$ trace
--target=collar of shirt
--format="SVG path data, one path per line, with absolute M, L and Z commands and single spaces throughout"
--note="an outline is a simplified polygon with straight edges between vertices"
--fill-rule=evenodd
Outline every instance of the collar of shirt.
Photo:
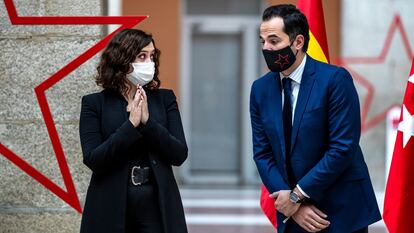
M 301 82 L 301 81 L 305 66 L 307 57 L 306 53 L 302 61 L 298 67 L 287 77 L 289 77 L 295 82 L 298 84 L 302 83 Z M 280 72 L 279 75 L 283 78 L 287 78 Z
M 293 71 L 289 77 L 293 80 L 292 85 L 292 94 L 291 98 L 292 104 L 292 112 L 294 113 L 296 108 L 296 105 L 299 93 L 300 85 L 306 62 L 307 55 L 305 55 L 300 65 Z M 282 107 L 283 109 L 284 101 L 284 94 L 283 90 L 281 91 L 282 97 Z M 294 118 L 294 114 L 292 116 L 292 123 L 293 125 Z M 285 78 L 287 78 L 283 76 L 280 72 L 280 77 Z

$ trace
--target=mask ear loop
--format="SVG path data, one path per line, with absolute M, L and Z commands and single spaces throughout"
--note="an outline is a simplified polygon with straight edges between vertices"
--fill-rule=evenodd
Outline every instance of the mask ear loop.
M 292 49 L 291 46 L 292 46 L 294 42 L 293 40 L 289 47 Z M 296 58 L 297 56 L 297 55 L 299 51 L 300 50 L 297 50 L 295 56 Z
M 128 67 L 129 65 L 128 70 L 126 74 L 129 74 L 133 72 L 134 71 L 134 67 L 133 67 L 132 63 L 129 63 Z

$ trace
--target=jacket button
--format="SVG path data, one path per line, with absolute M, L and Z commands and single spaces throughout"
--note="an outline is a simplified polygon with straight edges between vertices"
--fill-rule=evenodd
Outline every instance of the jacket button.
M 155 165 L 158 163 L 154 160 L 152 160 L 152 163 Z

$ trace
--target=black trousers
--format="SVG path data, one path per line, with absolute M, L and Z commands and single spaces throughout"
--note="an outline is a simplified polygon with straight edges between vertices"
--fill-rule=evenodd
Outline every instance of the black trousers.
M 129 185 L 128 189 L 127 204 L 126 229 L 126 233 L 163 233 L 163 226 L 160 209 L 158 201 L 158 197 L 156 185 L 152 182 L 137 186 Z
M 368 233 L 368 227 L 366 227 L 364 228 L 354 232 L 355 233 Z

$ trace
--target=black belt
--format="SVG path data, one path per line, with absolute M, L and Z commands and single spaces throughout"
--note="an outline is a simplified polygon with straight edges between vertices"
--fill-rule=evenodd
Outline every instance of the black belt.
M 130 184 L 131 184 L 134 186 L 138 186 L 146 183 L 150 181 L 150 167 L 146 167 L 134 166 L 131 170 L 130 180 L 131 180 Z

